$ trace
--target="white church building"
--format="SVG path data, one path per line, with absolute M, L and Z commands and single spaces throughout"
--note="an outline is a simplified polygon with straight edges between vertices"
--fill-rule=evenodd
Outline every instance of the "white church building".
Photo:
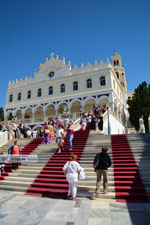
M 19 120 L 23 120 L 27 127 L 33 130 L 33 129 L 43 125 L 45 121 L 47 121 L 51 118 L 55 118 L 57 115 L 61 117 L 64 112 L 69 112 L 70 116 L 70 119 L 74 119 L 78 118 L 80 109 L 85 113 L 92 109 L 94 104 L 102 106 L 106 104 L 109 110 L 104 116 L 104 133 L 125 133 L 128 116 L 127 105 L 127 86 L 125 72 L 124 68 L 122 66 L 121 56 L 116 52 L 111 58 L 111 63 L 107 57 L 106 62 L 95 60 L 94 64 L 89 63 L 86 65 L 81 64 L 80 68 L 75 65 L 72 69 L 70 60 L 67 65 L 64 58 L 60 60 L 58 55 L 51 54 L 50 59 L 46 58 L 46 61 L 40 65 L 39 71 L 35 71 L 34 77 L 26 77 L 25 80 L 22 79 L 14 81 L 9 81 L 6 97 L 5 114 L 5 121 L 8 121 L 10 113 Z

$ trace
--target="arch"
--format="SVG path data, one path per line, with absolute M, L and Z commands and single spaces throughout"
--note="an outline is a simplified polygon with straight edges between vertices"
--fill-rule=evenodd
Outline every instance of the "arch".
M 81 101 L 77 99 L 78 100 L 73 100 L 73 101 L 70 108 L 70 112 L 73 113 L 78 113 L 81 108 L 82 108 L 81 103 Z
M 107 96 L 100 96 L 99 101 L 99 105 L 102 107 L 107 104 L 108 104 L 109 100 L 109 97 Z
M 56 115 L 55 105 L 53 104 L 48 104 L 48 106 L 47 106 L 45 111 L 46 115 L 46 119 L 47 121 L 50 120 L 50 119 L 55 117 Z
M 89 98 L 87 98 L 84 103 L 84 112 L 86 113 L 93 109 L 93 104 L 96 104 L 96 102 L 95 98 L 91 97 Z
M 8 119 L 11 113 L 13 116 L 13 111 L 12 110 L 8 110 L 5 115 L 6 120 L 8 120 Z
M 43 126 L 39 124 L 35 125 L 32 129 L 32 131 L 33 131 L 38 128 L 38 127 L 43 128 Z M 40 130 L 41 130 L 41 129 L 40 128 Z
M 32 110 L 33 109 L 28 107 L 25 111 L 24 116 L 24 122 L 26 123 L 30 123 L 32 120 L 33 115 Z
M 45 107 L 45 109 L 46 111 L 49 106 L 53 106 L 55 109 L 55 104 L 53 103 L 48 103 Z
M 43 109 L 43 105 L 39 104 L 37 104 L 34 109 L 34 113 L 37 109 L 37 108 L 42 107 Z
M 30 126 L 26 125 L 25 124 L 26 129 L 31 131 L 32 130 Z
M 24 109 L 24 115 L 30 108 L 32 112 L 32 108 L 29 106 Z
M 8 110 L 5 114 L 6 117 L 8 117 L 11 112 L 13 115 L 13 111 L 12 110 Z
M 14 115 L 15 116 L 17 117 L 17 120 L 22 120 L 23 119 L 23 115 L 22 110 L 23 109 L 19 108 L 15 110 Z
M 34 116 L 35 122 L 40 122 L 44 121 L 44 117 L 43 106 L 39 105 L 37 105 L 35 109 Z
M 62 103 L 61 101 L 58 105 L 58 111 L 57 109 L 58 115 L 60 114 L 64 114 L 65 111 L 67 114 L 68 108 L 68 104 L 67 103 L 63 101 Z

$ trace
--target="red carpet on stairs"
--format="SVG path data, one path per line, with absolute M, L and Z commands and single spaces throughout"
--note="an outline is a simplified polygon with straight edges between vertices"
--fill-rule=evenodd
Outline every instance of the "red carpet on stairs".
M 72 151 L 68 151 L 69 146 L 68 145 L 66 140 L 65 139 L 64 149 L 61 153 L 55 152 L 43 168 L 41 172 L 34 181 L 34 183 L 32 183 L 30 188 L 28 188 L 27 193 L 24 195 L 32 195 L 44 197 L 45 197 L 66 198 L 68 191 L 68 183 L 65 177 L 64 173 L 62 169 L 64 165 L 70 158 L 70 156 L 71 152 L 75 153 L 78 157 L 78 161 L 80 161 L 80 159 L 84 150 L 88 136 L 89 132 L 89 130 L 84 131 L 80 130 L 75 132 L 73 142 L 73 149 Z
M 28 155 L 32 153 L 41 143 L 43 140 L 42 138 L 37 138 L 39 139 L 34 139 L 23 148 L 22 149 L 21 151 L 22 155 Z M 0 175 L 0 180 L 3 180 L 5 176 L 8 176 L 8 173 L 12 172 L 12 164 L 11 162 L 7 162 L 6 164 L 5 162 L 5 166 L 4 170 L 5 168 L 5 173 L 2 172 L 1 177 Z
M 140 174 L 138 170 L 138 167 L 135 160 L 131 149 L 127 139 L 126 135 L 112 135 L 111 137 L 112 151 L 114 170 L 114 180 L 115 188 L 116 200 L 122 202 L 141 202 L 139 203 L 145 202 L 149 202 L 148 199 L 144 186 L 141 179 Z

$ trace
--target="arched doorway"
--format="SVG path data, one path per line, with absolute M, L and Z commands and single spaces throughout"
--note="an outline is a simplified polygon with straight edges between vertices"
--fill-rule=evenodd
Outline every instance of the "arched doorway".
M 35 122 L 43 122 L 44 120 L 44 115 L 42 106 L 38 106 L 36 109 L 35 113 L 34 114 Z
M 55 106 L 52 104 L 50 105 L 48 105 L 46 109 L 46 120 L 49 121 L 50 119 L 54 119 L 56 116 Z
M 79 118 L 82 111 L 82 109 L 81 102 L 78 100 L 77 100 L 73 102 L 70 109 L 70 113 L 72 118 Z
M 58 116 L 61 117 L 69 115 L 68 114 L 68 107 L 67 103 L 63 102 L 64 103 L 60 103 L 58 109 Z
M 100 107 L 102 107 L 106 105 L 108 105 L 109 102 L 108 97 L 104 96 L 102 96 L 101 98 L 100 96 L 99 103 Z
M 93 109 L 93 105 L 97 103 L 96 102 L 95 99 L 91 99 L 93 98 L 85 100 L 84 111 L 84 113 L 88 113 L 89 111 Z
M 18 120 L 22 120 L 23 119 L 22 114 L 21 108 L 20 110 L 19 108 L 16 112 L 17 121 Z
M 32 115 L 33 117 L 32 113 L 32 109 L 30 108 L 28 108 L 25 112 L 24 118 L 24 122 L 27 123 L 31 123 L 32 121 Z

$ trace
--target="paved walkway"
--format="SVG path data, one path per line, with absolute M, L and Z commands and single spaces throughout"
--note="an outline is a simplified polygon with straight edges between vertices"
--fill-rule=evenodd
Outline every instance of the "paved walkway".
M 43 198 L 28 196 L 21 195 L 6 191 L 0 191 L 0 225 L 131 225 L 129 224 L 138 225 L 150 225 L 150 204 L 134 204 L 118 203 L 113 200 L 92 200 L 80 198 L 77 201 L 67 200 L 51 199 L 47 198 Z

